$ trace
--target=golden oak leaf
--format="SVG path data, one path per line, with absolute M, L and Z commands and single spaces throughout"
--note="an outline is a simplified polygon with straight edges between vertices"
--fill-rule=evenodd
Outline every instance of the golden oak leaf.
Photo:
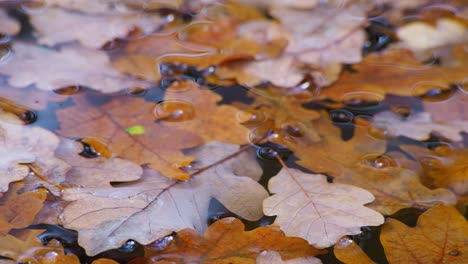
M 353 240 L 347 237 L 343 237 L 336 243 L 334 247 L 333 252 L 337 259 L 346 264 L 375 264 L 362 250 Z
M 417 174 L 410 170 L 385 164 L 391 157 L 383 155 L 368 161 L 374 166 L 366 166 L 365 162 L 345 172 L 343 176 L 335 178 L 335 182 L 349 184 L 360 187 L 369 191 L 375 196 L 375 200 L 367 206 L 385 215 L 390 215 L 395 213 L 399 210 L 408 207 L 429 208 L 438 203 L 443 203 L 447 205 L 454 205 L 457 199 L 453 193 L 446 189 L 441 188 L 432 190 L 422 184 Z
M 74 95 L 74 105 L 57 111 L 57 115 L 60 122 L 60 128 L 59 133 L 64 136 L 76 138 L 95 138 L 108 146 L 114 156 L 123 158 L 139 164 L 148 164 L 150 168 L 158 170 L 166 176 L 181 179 L 188 179 L 189 174 L 178 168 L 189 164 L 194 158 L 183 155 L 180 149 L 193 147 L 203 142 L 200 137 L 192 133 L 171 128 L 155 122 L 156 117 L 153 113 L 158 104 L 154 102 L 148 102 L 141 98 L 128 95 L 115 96 L 109 101 L 100 106 L 96 106 L 92 101 L 88 100 L 85 94 Z
M 214 141 L 219 141 L 234 144 L 243 144 L 247 143 L 248 130 L 241 125 L 237 117 L 239 110 L 233 106 L 227 105 L 218 105 L 222 97 L 211 91 L 203 88 L 191 81 L 175 82 L 166 91 L 163 102 L 157 106 L 155 111 L 156 119 L 160 121 L 164 126 L 187 132 L 196 132 L 205 142 Z M 177 122 L 179 120 L 184 122 Z
M 379 226 L 385 221 L 382 215 L 364 206 L 374 200 L 374 196 L 366 190 L 350 185 L 338 183 L 327 183 L 326 176 L 319 174 L 308 174 L 295 169 L 283 168 L 278 174 L 269 181 L 268 186 L 269 191 L 274 194 L 263 201 L 263 210 L 266 215 L 277 216 L 274 223 L 280 226 L 287 236 L 298 236 L 303 238 L 313 245 L 319 248 L 324 248 L 335 244 L 338 239 L 344 235 L 361 234 L 360 226 Z
M 258 255 L 266 250 L 278 251 L 284 260 L 300 257 L 312 256 L 324 252 L 311 246 L 303 239 L 285 236 L 278 227 L 274 226 L 259 227 L 251 231 L 244 231 L 244 225 L 240 220 L 233 218 L 224 218 L 211 225 L 202 237 L 195 230 L 189 229 L 185 229 L 178 232 L 173 236 L 168 238 L 169 243 L 160 249 L 155 241 L 153 249 L 151 245 L 147 246 L 145 257 L 129 262 L 133 264 L 146 263 L 204 263 L 209 264 L 220 263 L 234 263 L 239 264 L 250 263 L 254 264 Z
M 351 72 L 347 71 L 342 73 L 337 81 L 330 86 L 322 89 L 318 97 L 331 99 L 340 102 L 356 99 L 367 100 L 382 100 L 385 94 L 392 94 L 404 96 L 424 95 L 435 87 L 445 89 L 449 89 L 451 84 L 456 83 L 461 83 L 466 78 L 468 55 L 466 52 L 459 52 L 460 59 L 461 64 L 450 67 L 424 64 L 419 62 L 410 51 L 401 49 L 388 49 L 380 53 L 373 53 L 364 58 L 362 62 L 352 66 L 355 71 Z
M 445 145 L 442 145 L 433 150 L 411 146 L 402 146 L 403 149 L 407 151 L 416 158 L 417 158 L 422 168 L 422 175 L 421 179 L 424 184 L 430 188 L 448 188 L 458 195 L 468 195 L 468 148 L 451 148 Z
M 466 221 L 463 216 L 459 214 L 455 208 L 439 205 L 430 209 L 419 217 L 416 227 L 412 228 L 394 219 L 390 219 L 383 225 L 380 237 L 388 261 L 393 264 L 402 263 L 468 263 L 467 257 L 468 249 L 466 245 L 466 239 L 468 236 L 468 226 Z
M 283 260 L 278 252 L 274 251 L 264 251 L 260 254 L 259 254 L 256 260 L 256 264 L 320 264 L 322 263 L 320 259 L 313 257 L 305 257 L 295 258 L 287 260 Z
M 3 197 L 0 197 L 0 235 L 5 235 L 12 229 L 18 229 L 26 227 L 32 224 L 36 216 L 43 206 L 43 203 L 47 195 L 46 190 L 42 188 L 32 191 L 20 193 L 21 189 L 25 184 L 17 183 L 12 185 L 8 192 L 5 193 Z

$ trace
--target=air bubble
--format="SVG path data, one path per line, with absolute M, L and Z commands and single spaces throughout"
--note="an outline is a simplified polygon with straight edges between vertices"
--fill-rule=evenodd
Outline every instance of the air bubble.
M 369 154 L 369 155 L 364 156 L 361 162 L 363 164 L 367 166 L 369 166 L 376 169 L 381 169 L 391 167 L 396 167 L 398 166 L 398 162 L 393 158 L 389 156 L 384 154 L 382 155 L 373 154 Z
M 421 82 L 416 84 L 412 88 L 413 94 L 420 97 L 423 101 L 430 102 L 439 102 L 446 101 L 456 93 L 457 87 L 455 86 L 447 88 L 446 86 L 437 83 L 425 82 Z
M 29 110 L 22 113 L 17 116 L 26 124 L 29 124 L 34 123 L 37 119 L 37 114 L 33 111 Z
M 281 128 L 283 132 L 292 137 L 303 137 L 305 134 L 305 126 L 302 124 L 298 122 L 292 122 L 290 123 L 285 123 L 281 125 Z
M 79 85 L 71 85 L 69 86 L 53 90 L 54 93 L 61 95 L 67 95 L 65 96 L 77 94 L 81 92 L 82 91 L 82 87 Z
M 439 169 L 443 167 L 443 165 L 442 161 L 436 158 L 432 157 L 423 157 L 419 159 L 420 164 L 426 169 Z
M 145 89 L 141 87 L 134 87 L 128 90 L 127 91 L 128 94 L 134 96 L 143 96 L 147 93 L 147 89 Z
M 101 157 L 110 158 L 112 155 L 112 153 L 108 146 L 104 143 L 94 138 L 84 138 L 82 139 L 76 140 L 81 143 L 83 147 L 82 151 L 78 154 L 86 158 L 97 158 Z
M 344 236 L 346 237 L 342 237 L 336 244 L 336 247 L 339 248 L 344 248 L 352 244 L 353 242 L 354 244 L 354 241 L 348 237 Z
M 194 106 L 190 103 L 184 101 L 178 100 L 167 100 L 159 103 L 154 107 L 153 113 L 157 120 L 163 120 L 169 122 L 179 122 L 191 120 L 195 118 L 195 110 Z
M 239 111 L 236 116 L 237 120 L 241 123 L 247 126 L 252 125 L 260 124 L 266 120 L 266 116 L 261 112 L 253 112 L 243 111 Z
M 376 93 L 370 92 L 351 92 L 353 93 L 348 93 L 343 96 L 341 100 L 346 106 L 347 108 L 354 109 L 362 109 L 362 110 L 370 108 L 375 108 L 379 106 L 383 100 L 384 96 Z

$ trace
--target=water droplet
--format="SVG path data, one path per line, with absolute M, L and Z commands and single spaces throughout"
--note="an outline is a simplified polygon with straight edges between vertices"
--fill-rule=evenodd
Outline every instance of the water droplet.
M 427 102 L 440 102 L 445 101 L 450 98 L 454 94 L 455 94 L 457 90 L 457 86 L 446 87 L 445 85 L 435 83 L 427 82 L 421 82 L 416 84 L 412 88 L 413 94 L 420 97 L 423 100 Z
M 372 137 L 381 140 L 386 140 L 388 134 L 388 130 L 384 128 L 378 127 L 376 125 L 374 126 L 369 126 L 368 130 L 368 134 Z
M 303 137 L 305 134 L 305 126 L 302 124 L 298 122 L 292 122 L 290 123 L 285 123 L 281 125 L 281 129 L 288 135 L 294 137 Z
M 443 165 L 442 161 L 436 158 L 432 157 L 423 157 L 419 159 L 420 164 L 426 169 L 439 169 L 443 167 Z
M 109 41 L 104 44 L 101 49 L 105 51 L 111 52 L 109 51 L 115 51 L 121 48 L 123 44 L 122 40 L 116 39 Z
M 71 85 L 69 86 L 53 90 L 54 93 L 62 95 L 67 95 L 65 96 L 77 94 L 81 92 L 83 88 L 79 85 Z
M 172 242 L 177 235 L 177 234 L 178 233 L 174 232 L 169 235 L 159 239 L 153 242 L 146 246 L 152 250 L 163 250 L 168 244 Z
M 370 108 L 375 108 L 379 106 L 383 100 L 384 96 L 376 93 L 368 92 L 351 92 L 353 93 L 349 93 L 345 94 L 342 98 L 342 102 L 346 105 L 347 108 L 353 109 L 362 110 Z
M 460 251 L 458 250 L 451 250 L 448 254 L 452 256 L 459 256 L 460 255 Z
M 361 233 L 357 235 L 360 241 L 364 240 L 368 240 L 372 238 L 373 237 L 371 228 L 366 226 L 362 227 L 361 228 Z
M 143 96 L 147 93 L 147 89 L 145 89 L 141 87 L 134 87 L 132 88 L 127 90 L 127 92 L 129 95 L 136 96 Z
M 336 244 L 336 247 L 341 248 L 347 247 L 348 246 L 353 243 L 354 243 L 354 241 L 348 237 L 344 236 L 346 237 L 342 237 Z
M 376 169 L 381 169 L 391 167 L 397 167 L 398 163 L 395 159 L 390 156 L 384 154 L 380 155 L 376 154 L 369 154 L 365 156 L 364 156 L 361 162 L 364 165 L 372 167 Z
M 191 120 L 195 118 L 195 108 L 191 103 L 179 100 L 167 100 L 159 103 L 154 107 L 153 113 L 157 120 L 162 120 L 170 122 L 178 122 Z
M 34 111 L 28 110 L 20 114 L 18 114 L 18 116 L 25 124 L 29 124 L 34 123 L 37 119 L 37 115 Z
M 76 140 L 81 143 L 83 147 L 83 151 L 78 154 L 86 158 L 96 158 L 101 157 L 110 158 L 112 155 L 112 153 L 108 146 L 104 143 L 94 138 L 84 138 L 82 139 Z
M 130 253 L 134 251 L 138 245 L 134 240 L 127 240 L 124 245 L 119 248 L 118 249 L 119 252 Z
M 10 45 L 0 45 L 0 63 L 6 62 L 11 55 L 12 54 L 12 50 Z
M 237 120 L 244 125 L 248 126 L 260 124 L 266 120 L 266 116 L 261 112 L 253 112 L 243 111 L 239 111 L 236 116 Z
M 261 147 L 263 148 L 260 148 L 256 151 L 257 157 L 261 158 L 259 159 L 270 160 L 276 160 L 279 155 L 273 148 L 269 147 Z
M 331 120 L 335 123 L 339 123 L 342 124 L 346 123 L 350 123 L 352 122 L 354 117 L 353 113 L 343 109 L 335 109 L 337 110 L 332 110 L 329 112 Z
M 392 106 L 391 109 L 393 112 L 401 116 L 401 117 L 405 117 L 405 118 L 409 116 L 412 112 L 411 108 L 404 106 Z

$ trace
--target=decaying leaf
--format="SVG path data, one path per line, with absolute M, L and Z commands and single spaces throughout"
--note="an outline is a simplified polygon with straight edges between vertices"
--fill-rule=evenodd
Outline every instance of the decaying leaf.
M 346 264 L 374 264 L 375 262 L 371 260 L 353 240 L 345 236 L 340 239 L 334 246 L 333 252 L 337 259 Z
M 79 146 L 78 142 L 66 139 L 62 139 L 58 148 L 56 151 L 56 156 L 71 165 L 71 169 L 67 173 L 63 184 L 74 186 L 87 187 L 111 187 L 110 182 L 126 182 L 139 179 L 143 172 L 141 167 L 129 161 L 113 157 L 110 158 L 100 157 L 90 159 L 82 157 L 78 154 L 82 151 Z
M 78 13 L 64 9 L 45 7 L 39 12 L 32 12 L 29 16 L 39 43 L 51 46 L 57 44 L 71 42 L 77 40 L 85 47 L 96 48 L 100 48 L 106 43 L 116 38 L 124 38 L 133 30 L 139 29 L 143 34 L 147 34 L 151 33 L 159 27 L 161 23 L 161 18 L 147 14 L 143 14 L 140 12 L 119 12 L 94 14 L 84 13 Z
M 461 132 L 468 132 L 468 121 L 460 120 L 455 120 L 444 122 L 439 122 L 437 123 L 433 121 L 430 114 L 426 112 L 421 112 L 410 115 L 407 117 L 403 117 L 391 111 L 387 111 L 376 114 L 372 122 L 373 126 L 384 131 L 383 134 L 390 136 L 403 136 L 421 141 L 429 139 L 432 133 L 436 133 L 452 141 L 462 141 L 462 137 Z
M 0 120 L 0 155 L 2 158 L 0 161 L 0 192 L 4 192 L 8 190 L 8 183 L 20 180 L 26 177 L 31 169 L 27 165 L 33 163 L 40 167 L 42 175 L 46 176 L 58 182 L 64 179 L 65 172 L 69 169 L 69 165 L 54 156 L 54 152 L 59 143 L 59 139 L 52 133 L 42 128 L 36 127 L 30 127 L 7 123 Z
M 430 188 L 448 188 L 458 195 L 468 195 L 468 148 L 452 148 L 446 145 L 442 145 L 432 150 L 410 146 L 403 146 L 402 148 L 407 151 L 418 160 L 422 168 L 422 174 L 421 181 Z
M 327 183 L 326 176 L 318 174 L 308 174 L 295 169 L 284 169 L 269 181 L 268 188 L 274 195 L 264 200 L 263 209 L 266 215 L 276 215 L 277 217 L 274 223 L 279 225 L 287 236 L 298 236 L 303 238 L 313 245 L 319 248 L 324 248 L 334 244 L 343 235 L 360 234 L 360 226 L 370 226 L 381 225 L 384 220 L 382 215 L 362 205 L 372 202 L 374 198 L 372 194 L 365 190 L 354 186 L 336 183 Z
M 0 23 L 1 27 L 0 30 L 0 34 L 9 35 L 15 35 L 20 32 L 21 27 L 19 22 L 8 16 L 8 15 L 5 10 L 1 9 L 0 10 Z
M 223 218 L 209 227 L 202 238 L 195 230 L 189 229 L 185 229 L 178 232 L 170 239 L 168 244 L 162 248 L 148 246 L 145 258 L 137 259 L 131 264 L 148 263 L 202 263 L 211 264 L 220 263 L 253 264 L 259 255 L 266 250 L 276 251 L 280 253 L 280 257 L 286 260 L 301 257 L 313 256 L 322 252 L 308 244 L 305 240 L 299 238 L 287 237 L 277 227 L 273 226 L 260 227 L 251 231 L 244 231 L 244 225 L 240 220 L 233 218 Z
M 153 113 L 159 104 L 152 102 L 148 102 L 141 98 L 128 95 L 115 96 L 112 100 L 100 106 L 87 99 L 85 95 L 74 95 L 74 106 L 56 111 L 60 124 L 59 134 L 73 138 L 93 138 L 102 142 L 108 147 L 114 156 L 126 159 L 141 165 L 146 164 L 151 168 L 158 170 L 166 176 L 181 179 L 188 179 L 188 173 L 178 168 L 189 164 L 194 159 L 183 154 L 180 149 L 193 147 L 204 142 L 196 134 L 167 127 L 160 123 L 155 122 L 156 117 Z
M 133 79 L 120 73 L 111 66 L 110 61 L 106 54 L 101 51 L 88 49 L 80 47 L 64 47 L 57 51 L 34 45 L 19 42 L 15 42 L 13 46 L 14 54 L 4 63 L 0 64 L 0 73 L 9 76 L 8 82 L 12 86 L 20 88 L 35 84 L 37 88 L 50 91 L 71 86 L 85 86 L 106 93 L 116 92 L 125 89 L 137 87 L 148 87 L 147 83 Z
M 18 183 L 12 185 L 9 191 L 0 198 L 0 236 L 4 236 L 12 229 L 17 229 L 24 228 L 32 224 L 36 215 L 41 209 L 46 198 L 46 190 L 42 188 L 33 191 L 20 193 L 20 191 L 24 184 Z
M 231 211 L 249 220 L 257 220 L 262 216 L 261 201 L 268 196 L 265 189 L 255 181 L 261 177 L 262 171 L 250 152 L 244 152 L 235 158 L 205 171 L 186 182 L 178 181 L 164 177 L 155 171 L 145 171 L 141 180 L 131 183 L 123 184 L 113 187 L 66 189 L 63 194 L 64 200 L 75 201 L 65 208 L 62 220 L 65 227 L 79 231 L 79 244 L 84 247 L 89 255 L 93 255 L 109 249 L 118 247 L 129 239 L 133 239 L 143 244 L 147 244 L 172 232 L 187 228 L 193 228 L 201 232 L 205 230 L 207 223 L 208 207 L 210 199 L 215 198 Z M 213 142 L 189 152 L 198 158 L 196 164 L 202 167 L 210 165 L 219 159 L 235 152 L 238 148 L 233 145 Z
M 467 259 L 468 249 L 466 245 L 466 239 L 468 236 L 468 226 L 466 221 L 463 216 L 459 214 L 455 208 L 439 205 L 429 210 L 420 216 L 416 227 L 411 228 L 396 220 L 390 219 L 383 225 L 380 238 L 387 258 L 390 263 L 468 263 Z
M 439 203 L 443 203 L 447 205 L 454 205 L 457 199 L 453 193 L 446 189 L 441 188 L 432 190 L 422 184 L 417 174 L 410 170 L 397 167 L 383 165 L 379 168 L 379 164 L 385 163 L 385 159 L 390 158 L 383 155 L 371 161 L 375 166 L 374 168 L 363 164 L 356 167 L 351 171 L 346 171 L 342 177 L 335 178 L 334 182 L 349 184 L 368 190 L 375 196 L 375 200 L 367 206 L 385 215 L 390 215 L 395 213 L 399 210 L 408 207 L 429 208 Z

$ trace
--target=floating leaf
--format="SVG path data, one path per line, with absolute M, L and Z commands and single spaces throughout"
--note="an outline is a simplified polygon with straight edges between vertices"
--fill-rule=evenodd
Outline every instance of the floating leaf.
M 346 264 L 375 264 L 362 250 L 353 240 L 347 237 L 343 237 L 336 243 L 334 247 L 333 252 L 337 259 Z
M 303 238 L 313 245 L 319 248 L 324 248 L 334 244 L 342 235 L 350 235 L 362 233 L 359 227 L 381 225 L 384 220 L 380 214 L 362 205 L 372 202 L 374 198 L 372 194 L 365 190 L 354 186 L 336 183 L 327 183 L 326 176 L 318 174 L 308 174 L 295 169 L 284 168 L 280 173 L 271 179 L 268 184 L 268 188 L 274 195 L 264 200 L 263 205 L 265 215 L 277 216 L 275 221 L 288 236 L 298 236 Z
M 420 216 L 416 227 L 412 228 L 394 219 L 390 219 L 383 225 L 380 238 L 387 258 L 390 263 L 466 263 L 466 256 L 468 252 L 465 242 L 468 235 L 468 228 L 466 220 L 452 207 L 440 205 L 429 210 Z

